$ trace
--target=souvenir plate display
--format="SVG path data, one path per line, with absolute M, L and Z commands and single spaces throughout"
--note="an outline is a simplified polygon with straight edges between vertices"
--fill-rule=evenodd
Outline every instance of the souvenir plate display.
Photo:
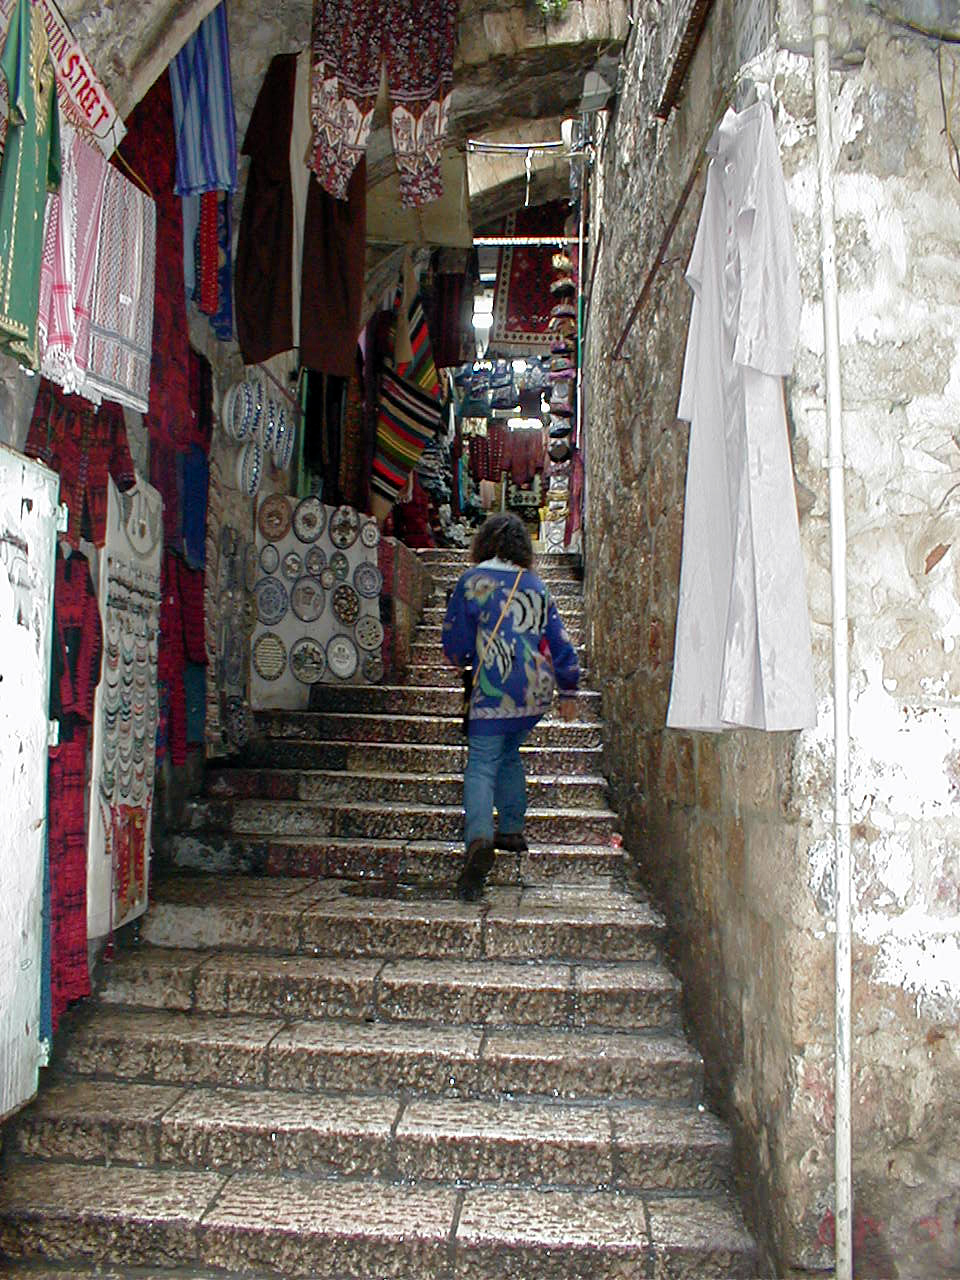
M 304 498 L 299 502 L 294 511 L 292 521 L 294 533 L 301 542 L 309 544 L 313 543 L 323 534 L 326 524 L 326 510 L 319 497 L 313 495 Z
M 359 513 L 353 508 L 348 506 L 341 506 L 336 509 L 329 519 L 329 537 L 334 546 L 342 550 L 349 548 L 356 542 L 359 533 L 360 521 Z
M 369 562 L 362 562 L 354 569 L 353 580 L 353 585 L 360 596 L 366 598 L 373 598 L 379 596 L 383 583 L 382 574 L 377 566 Z
M 369 549 L 377 547 L 380 541 L 381 536 L 378 524 L 376 520 L 368 520 L 361 525 L 359 537 L 363 546 Z
M 365 680 L 370 683 L 375 684 L 379 683 L 383 679 L 385 667 L 381 657 L 374 654 L 369 654 L 364 657 L 361 666 L 361 670 Z
M 322 645 L 312 637 L 304 636 L 297 640 L 291 648 L 289 658 L 290 669 L 297 680 L 306 685 L 316 684 L 321 680 L 326 668 L 326 656 Z
M 334 590 L 332 596 L 332 606 L 335 616 L 347 626 L 351 626 L 356 622 L 360 612 L 360 599 L 353 587 L 346 583 L 341 583 Z
M 278 494 L 271 494 L 261 502 L 258 518 L 258 525 L 261 535 L 268 541 L 279 542 L 289 533 L 293 521 L 288 500 L 285 496 Z
M 260 622 L 267 626 L 274 626 L 285 616 L 288 606 L 288 596 L 287 591 L 282 582 L 276 577 L 264 577 L 257 583 L 256 590 L 257 611 Z
M 326 657 L 327 665 L 332 673 L 340 679 L 349 679 L 357 670 L 359 659 L 357 648 L 353 642 L 347 635 L 337 634 L 332 637 L 328 643 L 326 651 Z
M 331 590 L 336 586 L 338 581 L 337 576 L 334 570 L 329 564 L 320 569 L 319 580 L 322 587 L 326 590 Z
M 302 576 L 294 585 L 291 591 L 291 607 L 293 612 L 301 621 L 309 623 L 315 621 L 323 612 L 325 601 L 325 592 L 316 579 L 309 576 Z
M 258 637 L 253 646 L 253 664 L 258 675 L 263 679 L 271 682 L 277 680 L 283 673 L 286 665 L 287 651 L 282 639 L 274 632 L 265 632 Z
M 355 633 L 358 645 L 365 651 L 375 651 L 382 645 L 384 634 L 383 625 L 375 615 L 365 615 L 357 619 L 355 627 Z
M 333 571 L 338 582 L 344 582 L 349 578 L 350 572 L 349 560 L 342 551 L 334 551 L 330 557 L 329 566 Z
M 326 564 L 326 556 L 322 548 L 313 545 L 306 553 L 304 559 L 304 566 L 307 573 L 319 579 L 322 570 Z
M 279 564 L 279 552 L 276 546 L 272 543 L 267 542 L 261 550 L 259 560 L 261 568 L 265 574 L 271 574 L 277 571 Z
M 301 556 L 296 551 L 288 551 L 283 556 L 281 562 L 281 572 L 283 577 L 288 581 L 295 581 L 301 576 L 303 569 L 303 564 Z

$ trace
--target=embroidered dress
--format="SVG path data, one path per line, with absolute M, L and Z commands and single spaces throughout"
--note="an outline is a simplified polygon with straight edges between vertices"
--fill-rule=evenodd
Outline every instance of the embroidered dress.
M 5 350 L 29 368 L 38 369 L 37 325 L 40 271 L 44 237 L 44 214 L 47 191 L 57 189 L 60 179 L 59 114 L 42 8 L 33 6 L 29 0 L 17 0 L 12 12 L 0 64 L 8 92 L 10 115 L 0 174 L 0 350 Z
M 789 212 L 770 106 L 760 101 L 739 114 L 729 110 L 712 138 L 704 205 L 686 277 L 694 293 L 678 416 L 691 422 L 673 680 L 667 726 L 711 731 L 739 725 L 770 730 L 798 729 L 816 723 L 810 633 L 782 381 L 791 368 L 800 312 L 800 296 Z
M 311 121 L 314 133 L 311 166 L 325 190 L 345 200 L 350 177 L 366 150 L 380 81 L 381 56 L 385 61 L 391 108 L 390 123 L 403 205 L 419 206 L 441 196 L 440 158 L 448 121 L 458 6 L 455 0 L 430 0 L 426 4 L 412 0 L 314 0 L 312 34 Z
M 59 473 L 61 478 L 60 494 L 69 511 L 68 541 L 77 548 L 82 535 L 99 547 L 104 544 L 107 501 L 107 477 L 111 474 L 119 490 L 129 489 L 135 483 L 135 473 L 121 407 L 113 402 L 105 402 L 98 411 L 84 398 L 63 393 L 45 378 L 40 384 L 24 451 L 27 455 L 39 459 Z
M 51 716 L 59 721 L 59 742 L 49 752 L 49 823 L 48 848 L 51 897 L 51 986 L 53 1027 L 69 1003 L 90 993 L 87 948 L 86 879 L 87 871 L 86 819 L 85 813 L 87 750 L 96 687 L 99 681 L 102 650 L 102 630 L 98 604 L 86 558 L 76 551 L 68 558 L 57 555 L 54 597 L 54 651 Z
M 492 635 L 517 575 L 517 566 L 492 559 L 464 572 L 452 593 L 443 625 L 443 647 L 447 658 L 461 666 L 471 663 L 475 670 L 481 653 L 485 661 L 475 680 L 470 715 L 470 734 L 511 734 L 530 730 L 548 709 L 555 689 L 538 657 L 549 651 L 557 686 L 561 692 L 574 692 L 579 680 L 579 662 L 548 588 L 532 570 L 524 570 L 503 621 Z

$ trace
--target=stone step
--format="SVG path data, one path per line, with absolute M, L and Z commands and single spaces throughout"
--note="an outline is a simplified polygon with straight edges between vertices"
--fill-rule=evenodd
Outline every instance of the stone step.
M 425 772 L 421 762 L 421 771 L 414 773 L 376 772 L 369 768 L 363 771 L 305 770 L 237 767 L 207 770 L 205 792 L 211 798 L 248 798 L 252 799 L 355 802 L 370 804 L 405 804 L 451 806 L 463 802 L 463 773 Z M 527 795 L 530 806 L 594 809 L 607 807 L 607 784 L 603 776 L 544 774 L 536 757 L 530 764 L 537 770 L 527 775 Z
M 376 804 L 237 799 L 201 799 L 189 802 L 184 808 L 182 830 L 192 832 L 299 836 L 316 839 L 330 836 L 357 839 L 456 840 L 462 836 L 463 816 L 461 805 Z M 600 808 L 586 810 L 552 807 L 528 810 L 524 826 L 528 839 L 540 843 L 549 842 L 607 844 L 616 826 L 616 814 Z
M 337 839 L 333 837 L 317 840 L 300 837 L 241 835 L 211 832 L 179 833 L 168 834 L 160 847 L 164 858 L 174 866 L 224 874 L 284 876 L 333 877 L 397 887 L 443 886 L 452 889 L 464 863 L 463 845 L 458 840 L 430 841 Z M 595 884 L 606 887 L 624 868 L 622 849 L 608 845 L 531 844 L 527 854 L 518 855 L 499 852 L 487 883 L 529 885 L 554 881 L 565 884 Z
M 424 640 L 420 631 L 410 648 L 410 670 L 414 671 L 427 666 L 445 665 L 439 629 L 432 629 L 431 638 Z M 571 637 L 578 656 L 582 674 L 581 687 L 584 686 L 585 673 L 588 671 L 586 646 L 583 640 Z M 405 674 L 404 679 L 408 678 Z
M 460 712 L 462 700 L 461 691 L 455 688 L 408 687 L 404 685 L 350 686 L 315 685 L 311 693 L 311 710 L 326 712 L 348 711 L 360 714 L 396 714 L 434 716 L 456 716 Z M 591 690 L 579 690 L 576 695 L 577 717 L 581 722 L 597 723 L 601 713 L 601 694 Z M 558 714 L 554 706 L 553 714 Z
M 447 745 L 426 742 L 391 744 L 350 741 L 307 742 L 261 739 L 249 743 L 235 763 L 241 768 L 266 767 L 284 769 L 356 771 L 366 769 L 376 772 L 387 771 L 397 774 L 426 773 L 462 773 L 465 762 L 465 741 Z M 540 745 L 522 747 L 520 752 L 528 774 L 601 775 L 602 751 L 600 747 L 553 747 Z
M 316 1180 L 285 1174 L 208 1172 L 36 1163 L 25 1167 L 0 1187 L 0 1247 L 12 1260 L 49 1264 L 50 1260 L 87 1262 L 107 1256 L 114 1266 L 164 1265 L 240 1272 L 261 1271 L 326 1280 L 347 1276 L 403 1276 L 426 1280 L 501 1280 L 505 1276 L 523 1276 L 525 1280 L 555 1280 L 559 1276 L 590 1276 L 592 1280 L 646 1274 L 650 1266 L 661 1276 L 735 1277 L 756 1274 L 753 1247 L 735 1210 L 724 1197 L 592 1191 L 588 1193 L 533 1189 L 379 1185 L 373 1198 L 369 1181 Z
M 405 679 L 407 686 L 442 686 L 462 689 L 462 676 L 460 670 L 438 661 L 436 653 L 418 653 L 413 660 L 413 664 L 406 674 Z M 581 666 L 579 683 L 581 688 L 590 688 L 589 671 Z
M 693 1106 L 549 1103 L 520 1100 L 452 1100 L 353 1095 L 327 1096 L 284 1091 L 195 1089 L 81 1080 L 55 1085 L 21 1116 L 14 1129 L 14 1147 L 21 1156 L 35 1160 L 198 1168 L 209 1171 L 298 1172 L 308 1175 L 482 1185 L 508 1183 L 572 1188 L 722 1190 L 729 1175 L 730 1137 L 722 1124 Z
M 419 645 L 431 646 L 437 652 L 442 651 L 442 626 L 440 622 L 435 623 L 423 622 L 418 625 L 414 634 L 414 649 Z M 583 647 L 585 640 L 584 628 L 580 625 L 571 625 L 566 627 L 568 637 L 571 643 L 579 652 Z M 330 685 L 317 685 L 316 689 L 325 691 L 335 687 Z M 351 688 L 363 688 L 363 686 L 347 686 Z
M 676 1105 L 700 1101 L 703 1061 L 681 1036 L 661 1031 L 636 1033 L 534 1028 L 426 1027 L 408 1023 L 307 1020 L 117 1009 L 98 1006 L 81 1021 L 64 1048 L 63 1071 L 100 1080 L 331 1093 L 397 1092 L 454 1098 L 517 1097 L 574 1100 L 664 1101 Z
M 438 567 L 453 567 L 462 571 L 472 563 L 469 548 L 423 548 L 416 551 L 418 559 L 434 574 Z M 569 571 L 578 570 L 582 562 L 582 556 L 577 552 L 562 551 L 564 552 L 538 552 L 534 554 L 533 569 L 542 576 L 544 571 L 557 570 Z
M 326 956 L 444 959 L 566 960 L 572 962 L 648 961 L 657 959 L 666 922 L 649 904 L 619 890 L 583 889 L 561 886 L 522 889 L 491 887 L 480 905 L 440 899 L 407 900 L 345 893 L 342 881 L 199 876 L 163 882 L 156 887 L 153 904 L 141 923 L 140 938 L 162 948 L 241 948 Z
M 583 619 L 583 606 L 581 600 L 573 598 L 563 598 L 558 604 L 562 618 L 568 632 L 573 629 L 581 630 Z M 420 621 L 422 626 L 442 626 L 446 611 L 444 598 L 435 596 L 424 606 Z
M 455 1025 L 581 1027 L 612 1030 L 676 1027 L 679 1016 L 679 985 L 662 965 L 651 963 L 592 966 L 552 963 L 536 964 L 483 960 L 402 960 L 323 958 L 311 956 L 260 956 L 253 965 L 248 952 L 183 949 L 145 945 L 116 955 L 100 996 L 106 1005 L 313 1020 L 325 1018 Z
M 382 715 L 371 713 L 296 711 L 256 712 L 255 724 L 262 741 L 287 745 L 345 739 L 358 744 L 383 743 L 419 743 L 441 745 L 466 745 L 459 715 L 431 716 L 412 714 Z M 567 722 L 560 719 L 555 706 L 533 729 L 525 744 L 532 747 L 598 747 L 602 745 L 602 728 L 599 723 Z

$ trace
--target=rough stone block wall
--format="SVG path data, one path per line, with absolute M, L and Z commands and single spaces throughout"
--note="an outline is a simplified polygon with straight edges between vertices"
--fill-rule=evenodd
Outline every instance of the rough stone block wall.
M 609 770 L 629 847 L 669 911 L 688 1005 L 715 1095 L 733 1120 L 745 1196 L 777 1276 L 831 1267 L 833 1237 L 833 842 L 830 559 L 822 348 L 818 185 L 808 9 L 801 4 L 781 8 L 778 47 L 751 69 L 756 82 L 770 87 L 793 220 L 804 301 L 800 346 L 787 389 L 819 695 L 819 726 L 804 734 L 685 734 L 666 730 L 681 543 L 688 426 L 675 418 L 690 302 L 683 275 L 702 201 L 701 171 L 621 361 L 611 357 L 681 191 L 733 86 L 733 4 L 717 0 L 687 77 L 684 100 L 665 125 L 652 122 L 670 52 L 657 32 L 641 23 L 627 50 L 625 87 L 599 146 L 593 184 L 591 244 L 604 227 L 590 311 L 586 366 L 589 422 L 587 596 L 591 661 L 604 689 Z M 948 168 L 935 46 L 852 8 L 835 24 L 833 92 L 849 536 L 852 763 L 855 861 L 854 1126 L 856 1268 L 862 1276 L 960 1276 L 959 1108 L 960 1085 L 960 677 L 956 644 L 960 623 L 960 286 L 956 180 Z M 664 32 L 679 29 L 669 5 L 656 9 Z M 949 103 L 955 54 L 941 53 Z

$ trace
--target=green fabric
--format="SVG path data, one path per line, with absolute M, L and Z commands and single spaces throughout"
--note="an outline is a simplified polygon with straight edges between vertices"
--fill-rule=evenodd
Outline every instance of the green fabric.
M 10 104 L 10 117 L 0 173 L 0 347 L 29 367 L 38 370 L 37 327 L 40 270 L 44 236 L 44 214 L 47 191 L 60 187 L 59 117 L 54 78 L 41 7 L 34 7 L 29 0 L 16 0 L 0 61 L 0 68 L 6 80 Z

